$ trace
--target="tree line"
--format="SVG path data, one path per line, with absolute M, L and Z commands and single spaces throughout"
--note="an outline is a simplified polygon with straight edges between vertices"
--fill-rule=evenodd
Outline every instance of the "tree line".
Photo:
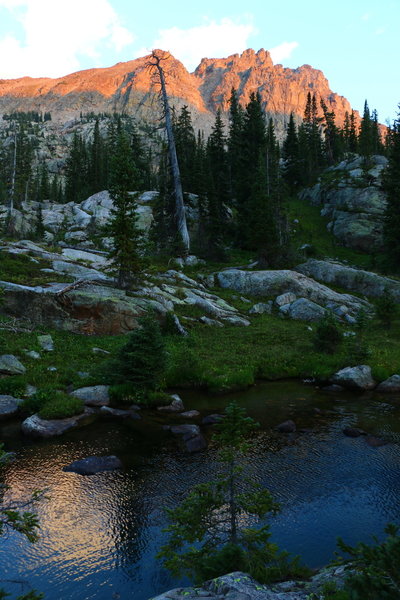
M 363 115 L 359 124 L 354 112 L 346 114 L 342 128 L 337 125 L 335 113 L 328 108 L 324 101 L 308 92 L 303 119 L 297 123 L 294 114 L 290 115 L 283 144 L 278 143 L 272 119 L 267 120 L 259 95 L 252 93 L 246 106 L 240 105 L 236 90 L 231 91 L 227 125 L 219 110 L 207 140 L 202 132 L 195 132 L 188 106 L 183 106 L 179 113 L 173 112 L 172 124 L 181 181 L 187 205 L 193 204 L 196 217 L 196 231 L 192 232 L 191 249 L 199 255 L 221 262 L 234 249 L 253 251 L 261 266 L 273 268 L 283 266 L 290 261 L 290 233 L 286 215 L 286 200 L 301 188 L 315 183 L 322 170 L 352 154 L 363 155 L 366 172 L 373 154 L 386 154 L 391 162 L 383 181 L 389 200 L 385 229 L 386 246 L 393 254 L 400 253 L 397 247 L 397 231 L 398 149 L 399 125 L 397 120 L 383 141 L 377 113 L 365 102 Z M 6 204 L 12 199 L 14 207 L 19 207 L 23 200 L 50 200 L 54 202 L 80 202 L 96 192 L 109 189 L 115 201 L 120 184 L 116 180 L 123 178 L 126 186 L 124 193 L 158 188 L 159 196 L 153 208 L 154 221 L 147 250 L 152 253 L 170 256 L 182 253 L 178 230 L 174 183 L 167 139 L 159 136 L 156 142 L 140 135 L 133 119 L 115 114 L 108 116 L 104 127 L 105 115 L 89 115 L 87 119 L 96 121 L 88 141 L 79 133 L 74 133 L 65 163 L 64 176 L 50 175 L 44 162 L 33 168 L 37 142 L 24 120 L 14 121 L 13 135 L 6 146 L 2 145 L 0 156 L 0 199 Z M 135 222 L 124 214 L 122 220 L 132 228 L 128 237 L 140 239 Z M 120 170 L 123 163 L 130 176 L 124 177 Z M 144 253 L 137 243 L 137 253 Z M 140 259 L 132 262 L 139 268 Z M 135 202 L 131 194 L 128 202 Z

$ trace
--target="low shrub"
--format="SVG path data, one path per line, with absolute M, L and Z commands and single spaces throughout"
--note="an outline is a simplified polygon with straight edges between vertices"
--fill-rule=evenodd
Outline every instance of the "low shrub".
M 34 395 L 29 398 L 25 399 L 21 406 L 21 410 L 26 414 L 30 414 L 38 413 L 41 418 L 46 419 L 58 419 L 70 417 L 83 412 L 84 405 L 81 399 L 69 395 L 63 392 L 47 389 L 37 391 Z
M 343 337 L 338 324 L 333 314 L 330 311 L 322 320 L 317 323 L 315 334 L 314 343 L 316 350 L 329 354 L 333 354 L 336 352 L 342 341 Z

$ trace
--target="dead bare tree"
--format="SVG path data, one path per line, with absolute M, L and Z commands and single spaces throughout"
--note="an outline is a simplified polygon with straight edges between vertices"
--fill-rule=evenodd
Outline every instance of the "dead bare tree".
M 175 201 L 175 214 L 178 233 L 182 243 L 184 255 L 189 255 L 190 241 L 187 225 L 181 180 L 179 165 L 177 157 L 175 142 L 172 124 L 171 111 L 168 100 L 168 96 L 166 86 L 165 72 L 162 63 L 170 58 L 170 54 L 159 50 L 153 50 L 149 61 L 148 62 L 148 67 L 153 70 L 157 77 L 157 82 L 160 86 L 160 95 L 162 103 L 168 144 L 168 152 L 173 181 Z

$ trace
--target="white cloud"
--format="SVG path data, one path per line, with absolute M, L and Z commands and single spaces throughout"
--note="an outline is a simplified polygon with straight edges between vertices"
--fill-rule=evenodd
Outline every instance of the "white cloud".
M 383 27 L 381 27 L 377 29 L 376 28 L 375 35 L 379 36 L 377 35 L 382 35 L 385 33 L 386 29 Z
M 205 18 L 203 24 L 186 29 L 175 27 L 159 31 L 159 36 L 153 43 L 152 48 L 157 48 L 169 51 L 186 66 L 189 71 L 193 71 L 203 57 L 213 58 L 218 57 L 225 57 L 234 53 L 239 53 L 249 47 L 248 38 L 257 32 L 251 21 L 251 17 L 245 16 L 242 22 L 228 18 L 224 18 L 219 22 Z M 149 53 L 151 48 L 142 48 L 136 55 L 141 56 Z
M 80 57 L 85 56 L 95 60 L 99 57 L 102 44 L 117 51 L 133 42 L 133 35 L 122 25 L 118 16 L 108 0 L 69 0 L 65 2 L 54 0 L 0 0 L 0 8 L 10 9 L 14 17 L 23 27 L 25 39 L 22 41 L 10 33 L 0 38 L 0 56 L 5 57 L 0 66 L 0 78 L 12 78 L 28 75 L 57 77 L 80 68 Z
M 299 45 L 299 43 L 295 41 L 291 42 L 287 42 L 285 41 L 279 45 L 272 48 L 269 51 L 274 64 L 278 64 L 291 57 L 292 53 Z
M 366 13 L 362 15 L 361 20 L 366 21 L 368 21 L 369 20 L 371 15 L 369 14 L 371 13 Z

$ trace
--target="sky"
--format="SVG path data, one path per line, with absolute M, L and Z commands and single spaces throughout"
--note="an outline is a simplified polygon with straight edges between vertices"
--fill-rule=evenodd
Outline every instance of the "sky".
M 149 2 L 133 0 L 0 0 L 0 80 L 28 76 L 57 77 L 82 69 L 108 66 L 145 55 L 153 48 L 168 50 L 192 72 L 203 57 L 218 58 L 241 52 L 247 48 L 270 50 L 274 61 L 292 69 L 306 63 L 323 71 L 333 91 L 346 97 L 354 108 L 362 112 L 365 98 L 371 109 L 377 109 L 380 122 L 392 121 L 397 114 L 400 101 L 400 34 L 400 0 L 338 0 L 324 3 L 319 0 L 253 0 L 249 2 L 234 0 L 202 0 L 196 3 L 185 0 L 153 0 Z

